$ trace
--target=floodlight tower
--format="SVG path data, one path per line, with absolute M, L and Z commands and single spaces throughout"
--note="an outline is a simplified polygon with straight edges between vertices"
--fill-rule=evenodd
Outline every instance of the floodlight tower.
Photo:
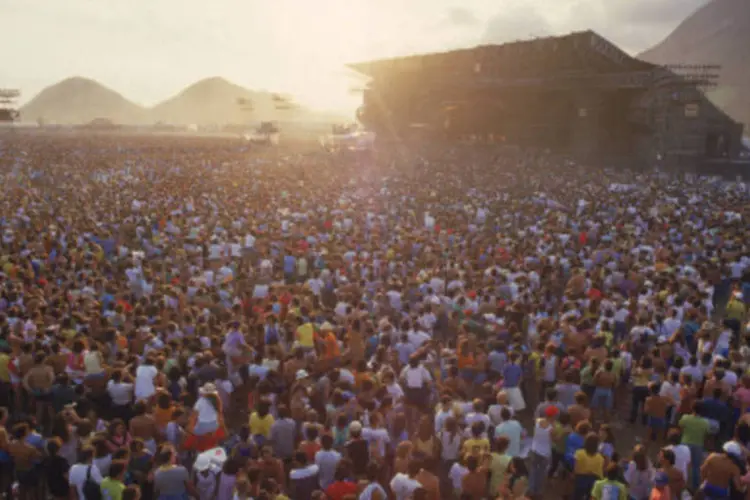
M 16 102 L 21 95 L 20 90 L 14 89 L 0 89 L 0 123 L 11 123 L 17 120 L 19 116 L 19 113 L 16 108 Z

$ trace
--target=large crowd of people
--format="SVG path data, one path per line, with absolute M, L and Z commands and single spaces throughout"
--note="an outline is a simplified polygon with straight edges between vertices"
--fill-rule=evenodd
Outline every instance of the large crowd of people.
M 486 145 L 387 144 L 371 152 L 300 151 L 287 144 L 259 152 L 238 141 L 214 138 L 15 134 L 0 137 L 0 493 L 22 499 L 120 500 L 497 499 L 648 500 L 750 498 L 750 348 L 746 339 L 750 288 L 750 191 L 742 184 L 649 171 L 633 172 L 582 165 L 542 152 Z

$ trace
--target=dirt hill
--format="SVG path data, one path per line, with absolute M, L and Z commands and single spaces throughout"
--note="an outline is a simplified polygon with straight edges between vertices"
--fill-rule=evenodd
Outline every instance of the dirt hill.
M 46 123 L 55 124 L 85 124 L 97 119 L 108 119 L 115 123 L 126 124 L 148 123 L 147 110 L 128 100 L 118 93 L 93 80 L 80 77 L 71 77 L 44 89 L 29 102 L 20 109 L 22 121 L 32 122 L 42 118 Z
M 203 125 L 238 124 L 259 120 L 265 121 L 292 120 L 310 114 L 301 108 L 280 110 L 276 108 L 279 102 L 275 101 L 273 93 L 251 91 L 219 77 L 215 77 L 202 80 L 188 87 L 173 97 L 159 104 L 151 110 L 153 120 L 173 124 L 198 124 Z M 240 99 L 251 104 L 239 105 Z
M 262 121 L 297 122 L 321 121 L 326 122 L 341 120 L 329 114 L 316 113 L 295 104 L 289 99 L 270 92 L 248 90 L 219 77 L 208 78 L 191 85 L 172 97 L 151 108 L 141 107 L 112 90 L 93 80 L 79 77 L 74 77 L 62 81 L 43 90 L 21 109 L 22 121 L 33 122 L 41 118 L 48 124 L 86 124 L 96 119 L 104 119 L 116 124 L 153 124 L 160 123 L 176 125 L 234 125 Z
M 712 100 L 737 120 L 750 126 L 750 65 L 747 61 L 750 50 L 750 0 L 712 0 L 681 23 L 665 40 L 640 55 L 641 59 L 660 64 L 717 64 L 722 66 L 718 88 L 709 94 Z

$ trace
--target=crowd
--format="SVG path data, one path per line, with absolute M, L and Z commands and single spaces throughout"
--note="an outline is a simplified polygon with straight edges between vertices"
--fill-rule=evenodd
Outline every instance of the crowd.
M 370 153 L 301 151 L 285 146 L 258 152 L 232 139 L 17 134 L 0 138 L 0 492 L 23 499 L 136 500 L 479 499 L 665 500 L 750 498 L 750 351 L 746 316 L 750 293 L 750 194 L 744 185 L 648 171 L 634 172 L 581 166 L 550 154 L 489 146 L 391 145 Z

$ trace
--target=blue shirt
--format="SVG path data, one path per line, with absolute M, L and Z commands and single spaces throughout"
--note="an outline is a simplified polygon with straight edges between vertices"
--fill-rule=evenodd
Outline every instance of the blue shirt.
M 283 260 L 284 272 L 288 274 L 293 273 L 295 272 L 296 268 L 296 259 L 295 257 L 290 255 L 286 255 Z
M 511 363 L 511 364 L 506 365 L 503 373 L 504 383 L 504 387 L 509 388 L 513 388 L 518 387 L 522 376 L 523 371 L 520 365 Z
M 488 356 L 488 360 L 490 363 L 490 370 L 497 373 L 503 373 L 504 371 L 505 364 L 507 360 L 507 356 L 505 353 L 498 351 L 492 351 Z
M 583 448 L 585 439 L 582 435 L 575 432 L 571 432 L 568 436 L 566 440 L 565 449 L 565 458 L 568 463 L 572 463 L 574 459 L 575 452 Z

